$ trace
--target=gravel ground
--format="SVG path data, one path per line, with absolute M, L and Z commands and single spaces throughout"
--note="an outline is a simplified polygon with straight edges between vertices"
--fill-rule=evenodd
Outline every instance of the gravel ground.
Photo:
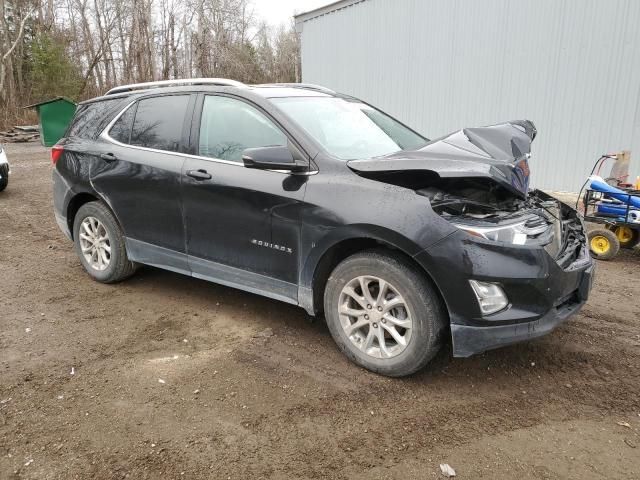
M 19 479 L 190 479 L 307 478 L 352 479 L 441 479 L 439 463 L 449 463 L 461 479 L 640 479 L 640 250 L 623 252 L 615 261 L 599 263 L 593 296 L 580 314 L 545 338 L 466 359 L 449 359 L 446 351 L 421 373 L 400 381 L 377 376 L 352 365 L 337 351 L 322 320 L 311 323 L 303 310 L 268 299 L 156 269 L 145 268 L 127 282 L 109 287 L 90 280 L 53 220 L 48 152 L 36 144 L 7 146 L 14 172 L 8 189 L 0 195 L 0 319 L 0 479 Z

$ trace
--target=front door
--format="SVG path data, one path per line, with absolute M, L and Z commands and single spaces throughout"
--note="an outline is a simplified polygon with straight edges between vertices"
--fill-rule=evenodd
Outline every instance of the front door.
M 299 208 L 304 196 L 306 178 L 280 172 L 246 169 L 242 162 L 242 152 L 247 148 L 288 144 L 288 138 L 274 122 L 255 106 L 236 98 L 206 94 L 203 99 L 200 124 L 195 136 L 198 155 L 186 158 L 183 168 L 183 198 L 189 263 L 193 275 L 292 302 L 297 302 L 298 262 L 298 247 L 300 228 Z

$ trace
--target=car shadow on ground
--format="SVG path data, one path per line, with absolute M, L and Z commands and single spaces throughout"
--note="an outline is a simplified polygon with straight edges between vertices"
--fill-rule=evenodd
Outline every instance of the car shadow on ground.
M 301 308 L 247 292 L 151 267 L 144 267 L 126 284 L 134 290 L 139 290 L 141 296 L 151 291 L 160 296 L 168 295 L 179 298 L 192 311 L 205 315 L 209 311 L 216 311 L 219 315 L 231 317 L 240 325 L 245 320 L 256 332 L 269 328 L 282 335 L 285 329 L 295 332 L 300 337 L 299 342 L 307 341 L 320 349 L 319 355 L 326 355 L 335 360 L 336 348 L 332 341 L 323 316 L 312 318 Z M 593 353 L 577 350 L 563 339 L 575 333 L 571 318 L 566 324 L 562 325 L 545 337 L 489 351 L 467 358 L 453 358 L 448 333 L 444 345 L 434 359 L 425 368 L 406 378 L 408 382 L 428 383 L 440 378 L 456 378 L 460 385 L 476 383 L 489 377 L 498 380 L 505 380 L 515 377 L 534 378 L 542 372 L 546 375 L 562 374 L 571 375 L 571 371 L 580 370 L 586 364 L 597 359 Z M 344 367 L 356 374 L 362 369 L 344 359 Z M 163 323 L 163 331 L 172 326 Z

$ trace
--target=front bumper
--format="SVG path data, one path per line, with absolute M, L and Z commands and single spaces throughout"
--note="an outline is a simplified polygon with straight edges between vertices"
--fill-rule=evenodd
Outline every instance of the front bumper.
M 456 232 L 414 257 L 429 272 L 442 294 L 449 313 L 454 357 L 465 357 L 498 347 L 532 339 L 547 334 L 581 308 L 587 301 L 593 280 L 594 264 L 588 253 L 586 244 L 581 246 L 582 255 L 568 267 L 562 268 L 544 248 L 500 244 L 473 237 L 463 232 Z M 469 279 L 499 284 L 506 294 L 510 304 L 505 310 L 487 316 L 481 314 L 476 297 L 469 284 Z
M 466 357 L 489 350 L 516 343 L 526 341 L 546 335 L 582 308 L 586 302 L 592 285 L 594 267 L 592 266 L 583 271 L 579 278 L 579 283 L 574 291 L 567 299 L 563 299 L 555 306 L 539 319 L 527 322 L 493 326 L 478 326 L 451 324 L 451 331 L 454 357 Z
M 6 177 L 8 178 L 10 174 L 10 167 L 4 150 L 0 145 L 0 179 L 2 179 Z

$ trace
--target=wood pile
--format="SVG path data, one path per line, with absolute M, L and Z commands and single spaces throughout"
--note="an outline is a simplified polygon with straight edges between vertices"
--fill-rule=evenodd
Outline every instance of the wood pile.
M 40 138 L 39 127 L 36 125 L 32 125 L 28 126 L 16 126 L 6 131 L 0 131 L 0 143 L 22 143 L 36 140 Z

